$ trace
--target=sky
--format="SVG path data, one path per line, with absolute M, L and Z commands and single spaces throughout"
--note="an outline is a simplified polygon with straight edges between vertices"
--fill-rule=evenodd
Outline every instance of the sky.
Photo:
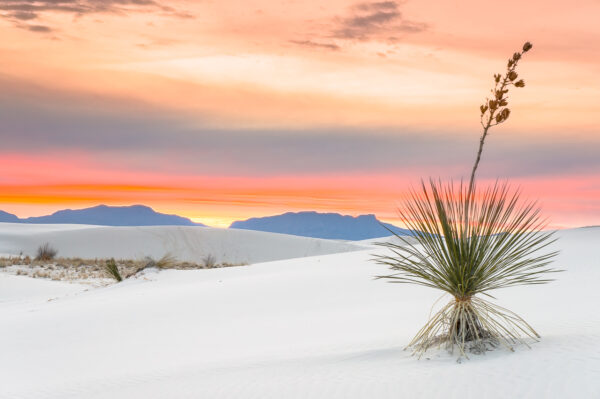
M 234 220 L 304 210 L 350 214 L 376 214 L 381 220 L 401 224 L 396 209 L 410 188 L 430 177 L 457 181 L 470 175 L 481 132 L 478 109 L 492 88 L 494 74 L 503 72 L 508 58 L 528 40 L 534 44 L 517 68 L 527 87 L 509 92 L 511 115 L 507 122 L 490 130 L 478 172 L 481 185 L 504 179 L 522 190 L 524 198 L 537 199 L 554 227 L 600 225 L 600 33 L 598 0 L 505 2 L 420 0 L 394 1 L 246 1 L 76 0 L 0 0 L 0 198 L 0 209 L 22 217 L 43 215 L 65 208 L 81 208 L 102 203 L 112 205 L 146 204 L 161 212 L 175 213 L 212 226 L 226 227 Z

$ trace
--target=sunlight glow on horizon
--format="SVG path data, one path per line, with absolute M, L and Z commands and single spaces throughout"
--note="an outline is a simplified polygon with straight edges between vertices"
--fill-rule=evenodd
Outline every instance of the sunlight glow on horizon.
M 333 177 L 314 176 L 310 178 L 305 176 L 297 181 L 301 187 L 309 179 L 313 185 L 295 189 L 282 189 L 277 181 L 271 182 L 261 179 L 253 183 L 262 186 L 251 191 L 246 187 L 222 189 L 223 179 L 215 179 L 215 187 L 205 181 L 204 186 L 194 188 L 161 186 L 93 185 L 3 187 L 0 202 L 4 211 L 15 213 L 18 217 L 39 216 L 69 207 L 76 209 L 103 204 L 117 206 L 140 204 L 150 206 L 159 212 L 187 217 L 197 222 L 216 227 L 227 227 L 234 221 L 283 213 L 305 211 L 334 212 L 354 216 L 373 213 L 382 221 L 404 226 L 396 212 L 397 204 L 408 194 L 403 187 L 409 187 L 409 181 L 391 190 L 378 184 L 374 186 L 370 184 L 370 178 L 355 181 L 353 189 L 346 187 Z M 600 213 L 600 185 L 595 176 L 575 180 L 571 175 L 560 179 L 532 180 L 534 181 L 511 179 L 511 185 L 523 188 L 524 198 L 538 198 L 544 214 L 550 217 L 550 226 L 555 228 L 578 227 L 597 223 L 585 215 Z M 286 181 L 293 183 L 294 176 L 287 176 Z M 574 207 L 572 196 L 577 192 L 581 193 L 576 197 Z M 561 194 L 555 191 L 557 185 L 562 188 Z M 385 184 L 386 176 L 382 176 L 381 184 Z

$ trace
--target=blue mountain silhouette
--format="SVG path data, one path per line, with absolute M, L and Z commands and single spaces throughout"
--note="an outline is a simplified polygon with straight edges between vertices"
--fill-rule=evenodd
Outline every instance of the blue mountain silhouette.
M 125 206 L 112 206 L 100 205 L 94 207 L 74 210 L 68 209 L 58 211 L 50 215 L 20 219 L 14 215 L 0 211 L 0 222 L 26 223 L 45 224 L 84 224 L 114 226 L 142 226 L 165 225 L 202 226 L 204 225 L 192 222 L 190 219 L 178 216 L 159 213 L 149 207 L 141 205 Z
M 318 238 L 352 240 L 359 240 L 383 237 L 392 235 L 390 230 L 400 235 L 410 235 L 411 231 L 389 224 L 380 222 L 375 216 L 371 214 L 354 217 L 333 213 L 301 212 L 289 212 L 280 215 L 249 219 L 232 223 L 229 228 L 256 230 Z
M 20 221 L 18 217 L 17 216 L 0 210 L 0 222 L 14 223 L 18 223 Z

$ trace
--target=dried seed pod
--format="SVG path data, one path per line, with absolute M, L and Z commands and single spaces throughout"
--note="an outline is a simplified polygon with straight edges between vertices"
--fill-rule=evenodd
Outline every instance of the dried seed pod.
M 518 76 L 518 73 L 515 71 L 511 71 L 508 75 L 508 77 L 510 81 L 514 81 Z
M 530 42 L 526 42 L 523 46 L 523 52 L 527 52 L 528 51 L 532 48 L 532 44 Z
M 516 87 L 520 87 L 519 88 L 525 87 L 525 83 L 522 79 L 514 83 L 515 88 Z

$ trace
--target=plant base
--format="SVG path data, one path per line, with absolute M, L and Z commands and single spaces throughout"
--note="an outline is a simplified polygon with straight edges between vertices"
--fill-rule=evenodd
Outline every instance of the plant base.
M 468 358 L 467 352 L 479 354 L 492 350 L 501 345 L 512 351 L 515 344 L 524 344 L 529 346 L 524 340 L 528 338 L 535 340 L 541 337 L 536 331 L 518 315 L 506 309 L 476 297 L 457 298 L 446 305 L 432 317 L 424 327 L 420 330 L 406 348 L 413 348 L 413 353 L 420 358 L 427 350 L 433 347 L 443 347 L 453 353 L 455 348 L 458 348 L 460 355 Z

